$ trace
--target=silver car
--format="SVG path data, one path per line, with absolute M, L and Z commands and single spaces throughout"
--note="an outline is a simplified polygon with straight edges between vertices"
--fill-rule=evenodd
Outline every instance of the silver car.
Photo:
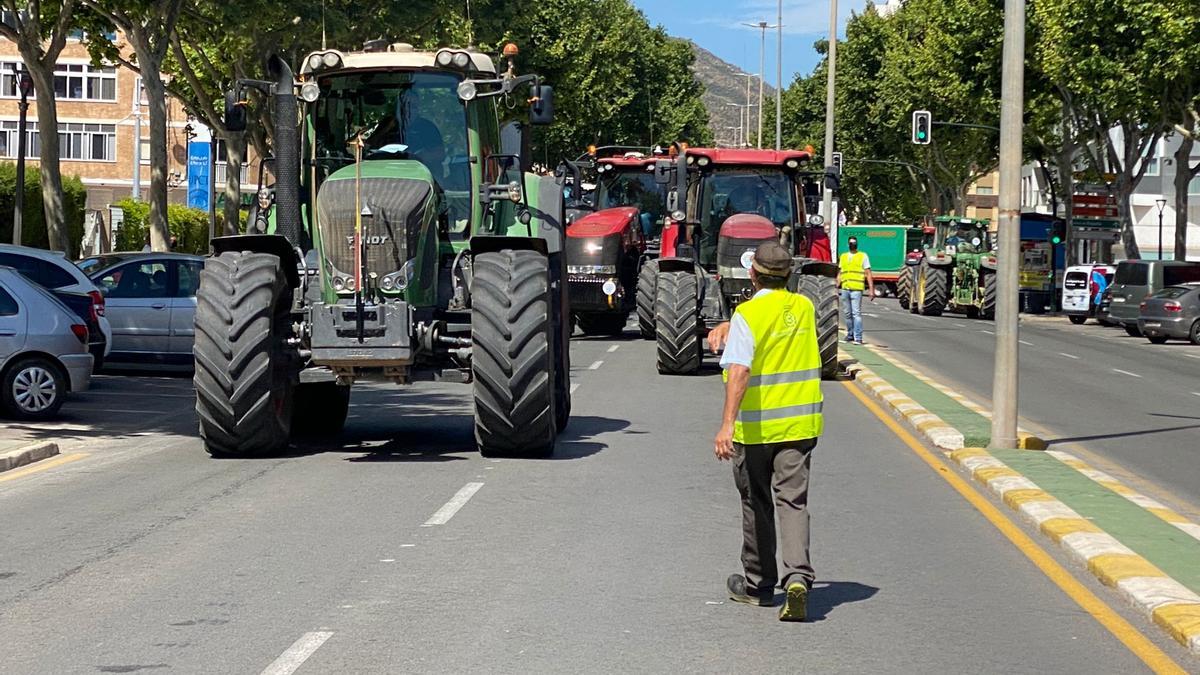
M 145 364 L 190 366 L 193 360 L 194 322 L 197 290 L 204 257 L 182 253 L 139 253 L 104 254 L 102 263 L 88 266 L 88 275 L 105 297 L 107 313 L 112 329 L 112 349 L 107 361 L 115 365 Z
M 47 419 L 56 414 L 69 392 L 85 391 L 89 386 L 94 357 L 88 352 L 88 329 L 80 318 L 48 292 L 10 267 L 0 267 L 0 412 L 11 417 L 30 420 Z
M 1152 343 L 1161 344 L 1171 338 L 1185 340 L 1200 346 L 1200 282 L 1165 287 L 1141 303 L 1138 326 L 1143 335 Z

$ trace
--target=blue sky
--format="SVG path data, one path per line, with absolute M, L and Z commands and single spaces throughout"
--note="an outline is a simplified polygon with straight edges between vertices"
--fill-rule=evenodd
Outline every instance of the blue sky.
M 757 73 L 759 57 L 759 29 L 742 26 L 742 22 L 754 23 L 765 20 L 774 25 L 778 6 L 775 0 L 633 0 L 634 4 L 645 13 L 652 24 L 662 24 L 671 35 L 690 39 L 723 59 L 740 67 L 747 72 Z M 830 0 L 783 0 L 783 80 L 789 84 L 797 73 L 808 74 L 819 60 L 819 55 L 813 49 L 814 42 L 828 34 Z M 766 83 L 775 85 L 775 31 L 769 29 L 767 38 Z M 861 11 L 869 0 L 840 0 L 838 8 L 840 32 L 852 11 Z

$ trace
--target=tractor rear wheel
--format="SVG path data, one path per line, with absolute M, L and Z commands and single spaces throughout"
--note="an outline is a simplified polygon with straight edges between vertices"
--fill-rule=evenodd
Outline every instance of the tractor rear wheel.
M 683 271 L 660 273 L 657 283 L 656 312 L 655 319 L 657 347 L 657 370 L 663 374 L 680 375 L 696 373 L 700 368 L 702 343 L 699 333 L 700 324 L 698 283 L 695 274 Z
M 896 295 L 901 308 L 906 309 L 910 309 L 912 282 L 912 273 L 915 268 L 911 266 L 905 266 L 900 272 L 896 284 Z
M 554 391 L 555 381 L 548 259 L 534 250 L 504 250 L 475 255 L 472 289 L 472 368 L 474 383 L 474 427 L 477 446 L 484 456 L 511 455 L 546 456 L 552 453 L 557 430 Z
M 812 275 L 800 275 L 798 291 L 807 297 L 814 305 L 817 336 L 821 357 L 822 378 L 828 380 L 836 378 L 838 369 L 837 354 L 838 356 L 839 295 L 835 279 L 826 276 Z
M 917 311 L 922 315 L 929 316 L 940 316 L 947 307 L 948 299 L 948 270 L 931 265 L 923 260 L 919 276 L 920 292 L 920 304 Z
M 998 290 L 996 275 L 994 272 L 983 272 L 983 284 L 984 290 L 979 314 L 981 318 L 989 320 L 994 320 L 995 316 Z
M 657 281 L 659 266 L 658 260 L 647 260 L 640 269 L 636 289 L 636 304 L 639 328 L 642 339 L 652 340 L 656 338 L 655 321 L 655 309 Z
M 629 317 L 625 314 L 599 313 L 582 313 L 577 316 L 578 326 L 583 333 L 588 336 L 621 336 Z
M 298 359 L 287 340 L 292 337 L 291 320 L 292 297 L 279 256 L 250 252 L 227 252 L 206 259 L 201 275 L 195 318 L 195 372 L 196 408 L 200 422 L 200 434 L 210 455 L 256 457 L 277 453 L 286 447 L 290 437 Z
M 301 383 L 297 385 L 294 394 L 292 425 L 293 433 L 297 435 L 322 436 L 331 436 L 340 433 L 344 427 L 348 413 L 351 387 L 347 385 L 340 385 L 333 381 Z

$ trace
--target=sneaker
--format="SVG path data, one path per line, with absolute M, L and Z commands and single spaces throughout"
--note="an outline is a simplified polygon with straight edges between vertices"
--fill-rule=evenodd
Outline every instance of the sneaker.
M 858 345 L 863 345 L 865 344 L 863 340 L 861 339 L 856 339 L 858 340 L 854 340 L 854 343 Z
M 727 580 L 727 587 L 730 599 L 736 602 L 760 606 L 772 606 L 773 602 L 773 592 L 754 594 L 748 593 L 747 584 L 745 577 L 739 574 L 732 574 Z
M 850 343 L 854 342 L 853 338 L 851 335 L 847 335 L 844 340 L 845 343 Z
M 800 582 L 794 582 L 787 587 L 785 601 L 779 612 L 779 621 L 804 621 L 806 617 L 808 587 Z

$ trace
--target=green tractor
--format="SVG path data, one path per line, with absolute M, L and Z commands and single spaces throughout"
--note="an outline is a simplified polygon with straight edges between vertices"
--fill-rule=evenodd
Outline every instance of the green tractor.
M 284 451 L 294 434 L 338 434 L 346 421 L 351 384 L 373 380 L 405 384 L 428 379 L 472 384 L 475 439 L 484 455 L 548 455 L 570 416 L 570 395 L 562 188 L 553 179 L 531 175 L 526 122 L 500 125 L 500 111 L 529 101 L 528 125 L 549 124 L 553 114 L 553 93 L 536 75 L 515 74 L 516 45 L 505 46 L 507 69 L 499 72 L 489 56 L 470 49 L 415 50 L 411 45 L 371 41 L 360 51 L 321 50 L 303 58 L 298 79 L 283 58 L 269 60 L 270 81 L 242 81 L 226 98 L 226 125 L 244 130 L 243 90 L 253 87 L 270 97 L 274 118 L 273 188 L 259 188 L 259 232 L 215 239 L 201 276 L 195 322 L 195 385 L 201 437 L 213 456 L 263 456 Z
M 946 311 L 963 312 L 970 318 L 994 319 L 997 295 L 996 276 L 997 260 L 987 220 L 950 217 L 939 217 L 934 220 L 935 230 L 933 243 L 925 250 L 916 271 L 909 311 L 928 316 L 937 316 Z

